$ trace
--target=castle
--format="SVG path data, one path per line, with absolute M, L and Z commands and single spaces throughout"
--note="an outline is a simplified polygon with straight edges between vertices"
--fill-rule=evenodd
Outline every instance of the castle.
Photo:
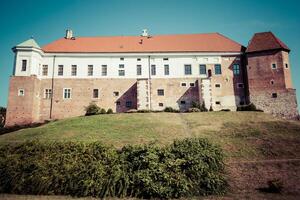
M 74 37 L 71 30 L 67 30 L 65 36 L 41 48 L 34 39 L 30 39 L 14 47 L 15 58 L 13 75 L 11 76 L 6 121 L 6 126 L 19 125 L 83 115 L 85 114 L 85 107 L 92 102 L 105 109 L 111 108 L 116 112 L 125 112 L 132 109 L 143 110 L 162 110 L 166 107 L 171 107 L 184 111 L 191 107 L 193 102 L 204 103 L 207 108 L 211 108 L 216 111 L 225 109 L 235 111 L 238 106 L 254 103 L 256 107 L 274 115 L 286 118 L 295 118 L 298 114 L 295 90 L 292 85 L 289 58 L 290 49 L 271 32 L 256 33 L 250 41 L 247 48 L 219 33 L 171 35 L 149 35 L 146 29 L 140 36 L 86 37 Z

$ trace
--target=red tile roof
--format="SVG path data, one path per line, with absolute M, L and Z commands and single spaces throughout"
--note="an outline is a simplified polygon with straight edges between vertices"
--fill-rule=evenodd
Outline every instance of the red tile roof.
M 254 34 L 254 35 L 250 41 L 250 42 L 247 48 L 246 53 L 256 52 L 261 51 L 271 50 L 280 49 L 288 51 L 290 51 L 290 49 L 279 39 L 271 32 L 260 32 L 262 33 L 258 33 Z
M 241 52 L 244 47 L 236 42 L 218 33 L 210 33 L 206 34 L 196 34 L 174 35 L 157 35 L 149 37 L 135 36 L 123 36 L 101 37 L 76 37 L 75 40 L 62 38 L 42 47 L 43 51 L 61 53 L 65 52 L 68 53 L 72 52 L 75 53 L 127 53 L 131 52 L 134 53 L 157 52 Z

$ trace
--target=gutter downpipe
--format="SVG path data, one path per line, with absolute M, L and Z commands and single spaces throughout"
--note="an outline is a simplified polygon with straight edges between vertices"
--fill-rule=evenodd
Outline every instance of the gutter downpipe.
M 54 54 L 53 61 L 52 75 L 51 82 L 51 94 L 50 105 L 50 109 L 49 118 L 52 119 L 52 114 L 53 104 L 54 88 L 54 75 L 55 65 L 56 57 Z
M 151 111 L 152 109 L 151 94 L 151 71 L 150 58 L 150 54 L 148 57 L 148 64 L 149 74 L 148 78 L 149 82 L 149 105 Z

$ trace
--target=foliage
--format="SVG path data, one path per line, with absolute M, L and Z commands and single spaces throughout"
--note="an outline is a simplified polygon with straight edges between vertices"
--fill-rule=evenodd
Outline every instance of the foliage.
M 177 140 L 172 145 L 161 147 L 152 145 L 136 146 L 126 146 L 119 150 L 103 145 L 98 142 L 90 143 L 69 142 L 51 143 L 47 143 L 35 141 L 11 145 L 6 145 L 0 146 L 0 193 L 34 194 L 37 195 L 53 195 L 92 196 L 101 198 L 112 197 L 169 198 L 176 198 L 188 196 L 215 194 L 224 193 L 226 183 L 223 177 L 223 154 L 220 148 L 211 144 L 206 140 L 195 138 L 181 141 Z
M 249 104 L 244 106 L 239 106 L 237 107 L 237 111 L 257 111 L 264 112 L 261 110 L 257 109 L 255 105 L 252 103 Z
M 192 107 L 193 108 L 189 108 L 188 111 L 189 112 L 200 112 L 202 111 L 198 108 Z
M 2 107 L 0 107 L 0 128 L 4 126 L 5 122 L 6 114 L 6 108 Z
M 110 108 L 109 108 L 106 113 L 107 114 L 113 114 L 113 110 Z
M 210 113 L 211 112 L 213 111 L 212 104 L 209 109 Z
M 97 113 L 100 111 L 100 107 L 94 103 L 90 103 L 85 109 L 86 110 L 86 114 L 85 115 L 87 116 L 99 114 Z
M 106 110 L 103 108 L 101 108 L 99 112 L 99 114 L 106 114 Z
M 171 107 L 166 107 L 164 110 L 164 112 L 172 112 L 177 113 L 180 111 Z
M 203 101 L 200 107 L 201 112 L 207 112 L 208 110 L 205 105 L 205 102 Z

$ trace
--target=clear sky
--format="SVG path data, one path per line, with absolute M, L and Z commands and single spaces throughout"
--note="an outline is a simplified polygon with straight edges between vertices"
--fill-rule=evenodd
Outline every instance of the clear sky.
M 219 32 L 246 46 L 252 35 L 256 32 L 271 31 L 289 46 L 292 50 L 290 54 L 293 82 L 298 94 L 298 102 L 300 103 L 300 21 L 300 0 L 294 0 L 47 0 L 1 0 L 0 5 L 0 106 L 6 106 L 8 93 L 9 77 L 12 72 L 14 56 L 11 47 L 33 36 L 40 46 L 44 45 L 64 36 L 66 28 L 71 28 L 76 36 L 130 35 L 140 35 L 142 28 L 147 28 L 152 35 L 159 34 L 196 33 Z

